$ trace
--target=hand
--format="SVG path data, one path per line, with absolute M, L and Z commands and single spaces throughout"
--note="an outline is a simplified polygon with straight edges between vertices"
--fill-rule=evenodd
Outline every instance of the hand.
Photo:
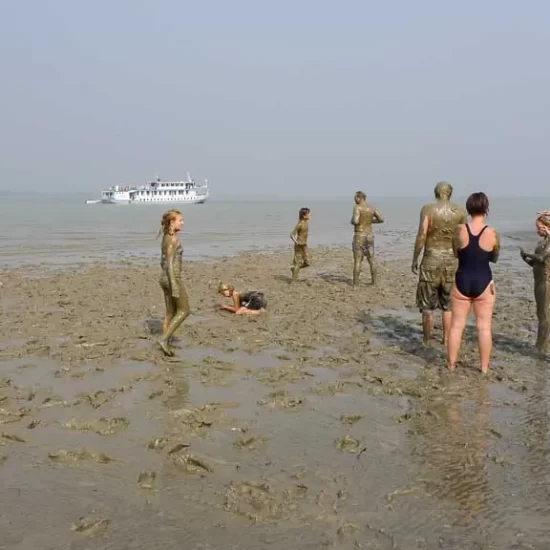
M 171 295 L 173 299 L 178 299 L 180 296 L 179 288 L 177 287 L 172 287 Z
M 417 262 L 413 262 L 412 267 L 411 265 L 411 270 L 414 275 L 418 274 L 418 266 Z

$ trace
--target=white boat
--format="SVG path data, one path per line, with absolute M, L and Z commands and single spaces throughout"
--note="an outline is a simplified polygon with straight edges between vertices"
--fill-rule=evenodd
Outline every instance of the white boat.
M 131 186 L 117 185 L 101 192 L 101 198 L 98 202 L 105 204 L 155 204 L 178 203 L 202 204 L 209 198 L 209 189 L 207 180 L 201 185 L 195 183 L 188 172 L 186 180 L 176 181 L 163 181 L 157 177 L 156 181 L 152 181 L 142 186 Z M 88 203 L 93 201 L 85 201 Z

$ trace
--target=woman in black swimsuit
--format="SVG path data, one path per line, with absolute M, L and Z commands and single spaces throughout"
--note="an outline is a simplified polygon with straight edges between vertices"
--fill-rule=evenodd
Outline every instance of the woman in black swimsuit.
M 257 315 L 265 311 L 267 305 L 267 301 L 263 293 L 259 291 L 249 291 L 242 293 L 235 290 L 233 286 L 222 283 L 221 282 L 218 288 L 218 293 L 227 298 L 232 298 L 233 302 L 232 306 L 224 304 L 220 308 L 236 314 Z
M 466 203 L 467 211 L 471 218 L 470 223 L 459 225 L 453 241 L 453 247 L 460 263 L 455 278 L 455 284 L 451 292 L 452 321 L 447 349 L 448 369 L 455 370 L 463 333 L 472 304 L 475 312 L 481 368 L 482 373 L 487 373 L 492 349 L 492 317 L 496 296 L 490 263 L 497 263 L 500 248 L 498 235 L 495 229 L 486 225 L 485 221 L 489 208 L 489 200 L 483 192 L 471 194 Z

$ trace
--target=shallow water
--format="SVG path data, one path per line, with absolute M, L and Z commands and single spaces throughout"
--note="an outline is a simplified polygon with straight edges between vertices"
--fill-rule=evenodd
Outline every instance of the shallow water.
M 159 248 L 157 234 L 161 216 L 168 207 L 161 205 L 85 205 L 81 196 L 54 197 L 43 196 L 24 200 L 13 198 L 0 201 L 0 232 L 3 237 L 0 246 L 0 253 L 3 265 L 18 265 L 22 263 L 71 264 L 83 262 L 157 257 Z M 289 234 L 295 224 L 298 210 L 304 204 L 296 202 L 223 202 L 212 200 L 203 205 L 183 205 L 185 224 L 183 235 L 184 255 L 188 261 L 231 255 L 244 250 L 268 250 L 290 245 Z M 385 218 L 385 223 L 375 227 L 377 248 L 389 258 L 395 258 L 411 254 L 421 206 L 432 199 L 429 193 L 424 200 L 420 198 L 372 199 Z M 492 201 L 490 221 L 504 234 L 504 246 L 516 247 L 526 241 L 531 244 L 536 238 L 533 227 L 535 212 L 541 208 L 541 199 L 526 198 L 514 199 L 497 198 Z M 310 246 L 350 245 L 352 236 L 350 222 L 352 204 L 351 200 L 311 201 L 308 205 L 312 210 L 313 216 L 310 226 Z M 464 202 L 459 196 L 457 202 Z
M 1 548 L 37 550 L 59 548 L 289 548 L 544 548 L 550 531 L 548 503 L 548 404 L 547 364 L 526 361 L 525 383 L 534 391 L 518 392 L 488 381 L 473 387 L 468 369 L 453 376 L 405 355 L 386 355 L 382 342 L 363 363 L 317 367 L 315 356 L 304 362 L 275 350 L 253 355 L 238 352 L 223 355 L 212 349 L 185 349 L 179 353 L 185 362 L 168 362 L 165 368 L 141 362 L 119 362 L 104 370 L 91 367 L 63 369 L 63 365 L 38 357 L 4 361 L 0 365 L 3 420 L 8 419 L 6 411 L 24 411 L 21 419 L 0 425 L 3 435 L 17 435 L 25 441 L 0 440 L 4 486 L 0 518 Z M 99 434 L 94 432 L 99 419 L 124 418 L 128 423 Z M 213 470 L 190 470 L 180 465 L 189 452 Z M 87 451 L 92 455 L 73 459 L 57 454 L 63 451 Z M 155 472 L 155 479 L 143 488 L 137 481 L 145 472 Z M 82 517 L 91 521 L 80 530 L 70 530 Z M 112 460 L 105 463 L 93 458 L 101 452 Z M 168 442 L 156 449 L 147 446 L 164 438 Z M 169 450 L 179 444 L 190 445 L 171 455 Z M 381 311 L 374 317 L 383 320 L 388 312 Z M 386 336 L 379 324 L 380 343 Z M 82 391 L 93 396 L 83 400 Z

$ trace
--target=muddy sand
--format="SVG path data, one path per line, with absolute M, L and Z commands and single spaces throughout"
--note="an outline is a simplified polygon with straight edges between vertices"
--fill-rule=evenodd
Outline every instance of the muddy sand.
M 489 377 L 479 375 L 473 328 L 466 335 L 460 367 L 452 375 L 445 370 L 443 346 L 422 347 L 420 317 L 414 306 L 415 277 L 409 272 L 409 261 L 380 261 L 380 283 L 373 288 L 366 273 L 359 288 L 350 287 L 351 254 L 347 249 L 313 249 L 314 266 L 301 272 L 299 283 L 289 286 L 290 250 L 267 254 L 249 253 L 213 262 L 185 264 L 185 276 L 193 313 L 178 332 L 176 357 L 168 359 L 154 346 L 164 313 L 156 262 L 77 266 L 57 271 L 38 266 L 1 272 L 0 363 L 0 548 L 18 549 L 299 549 L 547 549 L 550 535 L 549 467 L 548 361 L 536 357 L 532 348 L 536 326 L 530 271 L 505 256 L 496 271 L 498 299 L 495 315 L 495 352 Z M 240 288 L 264 290 L 269 300 L 268 313 L 258 318 L 237 317 L 221 311 L 215 290 L 220 279 Z

